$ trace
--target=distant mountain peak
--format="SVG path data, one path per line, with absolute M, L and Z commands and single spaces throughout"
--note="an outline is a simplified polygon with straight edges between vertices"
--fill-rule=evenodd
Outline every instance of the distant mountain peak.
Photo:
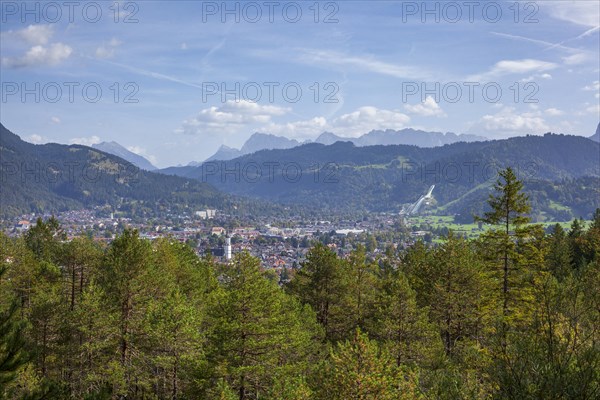
M 238 149 L 222 144 L 214 154 L 204 161 L 225 161 L 262 150 L 287 149 L 300 145 L 301 143 L 293 139 L 288 139 L 288 138 L 267 133 L 255 132 L 246 140 L 241 149 Z M 193 162 L 187 165 L 196 166 L 201 163 Z
M 285 149 L 294 147 L 300 144 L 298 141 L 281 136 L 259 132 L 255 132 L 244 144 L 241 149 L 242 154 L 250 154 L 260 150 L 281 149 Z
M 226 161 L 243 155 L 239 149 L 233 148 L 226 145 L 222 144 L 216 152 L 212 156 L 205 160 L 205 162 L 210 161 Z M 200 163 L 194 162 L 187 165 L 196 166 L 202 164 Z
M 352 139 L 350 138 L 345 138 L 337 135 L 331 132 L 324 132 L 318 136 L 315 140 L 316 143 L 324 144 L 325 145 L 329 145 L 333 144 L 338 141 L 352 141 Z
M 400 130 L 387 129 L 383 130 L 373 130 L 357 138 L 343 137 L 327 131 L 321 133 L 313 142 L 326 145 L 331 145 L 337 142 L 349 142 L 356 146 L 389 145 L 415 145 L 421 147 L 436 147 L 461 141 L 467 142 L 480 141 L 487 141 L 484 137 L 466 134 L 457 135 L 451 132 L 430 132 L 408 128 Z M 288 149 L 302 145 L 313 141 L 307 140 L 303 142 L 285 137 L 263 132 L 254 132 L 246 141 L 239 150 L 222 144 L 215 153 L 204 161 L 226 161 L 262 150 Z M 187 166 L 199 166 L 201 162 L 191 162 Z
M 590 137 L 590 139 L 596 141 L 596 142 L 600 142 L 600 123 L 599 123 L 596 130 L 595 134 Z
M 149 171 L 152 171 L 157 169 L 151 162 L 144 157 L 138 154 L 132 152 L 120 144 L 114 141 L 108 142 L 103 142 L 91 145 L 92 148 L 114 155 L 115 155 L 125 160 L 130 162 L 138 167 L 138 168 Z

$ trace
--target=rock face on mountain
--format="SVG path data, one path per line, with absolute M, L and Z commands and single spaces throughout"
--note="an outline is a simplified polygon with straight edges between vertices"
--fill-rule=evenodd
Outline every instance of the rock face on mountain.
M 300 145 L 301 143 L 295 140 L 270 134 L 259 133 L 257 132 L 252 135 L 244 144 L 240 150 L 224 145 L 219 148 L 216 153 L 209 157 L 204 161 L 226 161 L 248 154 L 263 150 L 282 149 L 288 149 Z M 202 164 L 198 162 L 190 162 L 188 166 L 196 166 Z
M 339 141 L 346 142 L 351 142 L 358 146 L 389 145 L 413 145 L 421 147 L 435 147 L 458 142 L 486 141 L 486 137 L 466 134 L 459 135 L 452 133 L 430 132 L 411 129 L 398 130 L 375 130 L 356 138 L 343 137 L 330 132 L 324 132 L 314 140 L 314 143 L 330 145 Z M 260 133 L 254 133 L 244 144 L 240 150 L 223 145 L 218 149 L 216 153 L 204 161 L 227 161 L 247 154 L 251 154 L 261 150 L 288 149 L 312 142 L 308 140 L 303 142 L 276 135 Z M 191 162 L 188 166 L 199 166 L 200 162 Z
M 599 123 L 597 128 L 595 134 L 590 137 L 591 140 L 598 142 L 600 142 L 600 123 Z
M 300 144 L 298 141 L 284 137 L 270 134 L 259 133 L 257 132 L 252 135 L 244 144 L 241 149 L 242 154 L 250 154 L 262 150 L 283 149 L 287 149 L 298 146 Z
M 224 161 L 233 159 L 244 154 L 240 150 L 224 145 L 222 145 L 217 151 L 217 152 L 204 161 L 214 161 L 219 160 Z M 193 162 L 188 165 L 193 166 L 200 165 L 202 163 Z
M 464 134 L 458 135 L 451 132 L 446 133 L 436 132 L 429 132 L 407 128 L 400 130 L 374 130 L 351 141 L 358 146 L 387 145 L 414 145 L 420 147 L 436 147 L 457 142 L 465 142 L 484 141 L 488 139 L 479 136 Z

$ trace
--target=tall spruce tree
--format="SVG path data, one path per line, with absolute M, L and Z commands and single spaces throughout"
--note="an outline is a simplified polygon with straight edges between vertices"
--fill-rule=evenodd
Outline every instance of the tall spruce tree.
M 512 316 L 512 312 L 516 302 L 516 288 L 511 286 L 513 276 L 517 282 L 520 277 L 514 276 L 518 269 L 520 257 L 517 247 L 517 242 L 525 238 L 531 234 L 531 230 L 526 226 L 530 221 L 528 214 L 531 210 L 527 195 L 522 192 L 523 184 L 517 177 L 512 169 L 509 167 L 499 172 L 499 178 L 494 187 L 495 193 L 490 194 L 488 204 L 491 210 L 484 213 L 483 217 L 476 217 L 476 220 L 486 224 L 498 226 L 497 230 L 493 229 L 482 235 L 485 251 L 491 258 L 493 262 L 500 262 L 502 271 L 501 286 L 503 324 L 505 325 Z
M 348 332 L 349 326 L 348 315 L 349 287 L 347 270 L 333 251 L 321 243 L 317 243 L 308 253 L 306 259 L 302 266 L 288 286 L 288 291 L 298 297 L 302 303 L 310 305 L 316 313 L 318 322 L 324 327 L 326 340 L 338 340 L 345 337 Z
M 209 357 L 213 365 L 212 374 L 207 379 L 213 382 L 224 378 L 237 395 L 238 400 L 261 398 L 271 392 L 275 382 L 303 375 L 312 363 L 311 354 L 318 350 L 320 335 L 314 312 L 308 307 L 302 307 L 298 300 L 282 291 L 275 282 L 267 279 L 260 266 L 259 260 L 246 253 L 240 253 L 235 256 L 231 265 L 226 266 L 221 272 L 222 290 L 215 291 L 209 313 L 214 329 L 211 338 Z
M 5 389 L 15 378 L 19 369 L 29 361 L 29 357 L 25 349 L 26 342 L 24 337 L 25 329 L 25 323 L 19 319 L 17 302 L 15 298 L 6 310 L 0 310 L 0 399 L 4 399 L 5 393 Z M 5 267 L 0 267 L 0 281 L 7 270 Z
M 357 329 L 353 339 L 337 344 L 336 348 L 331 351 L 331 366 L 323 380 L 321 388 L 320 398 L 331 400 L 410 400 L 421 398 L 415 373 L 408 368 L 398 367 L 387 350 L 380 348 L 376 341 L 369 339 L 368 335 Z

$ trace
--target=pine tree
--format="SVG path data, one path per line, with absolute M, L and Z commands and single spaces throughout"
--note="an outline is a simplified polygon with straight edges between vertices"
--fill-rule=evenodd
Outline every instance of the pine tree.
M 571 266 L 572 262 L 572 250 L 566 234 L 560 224 L 556 224 L 547 239 L 548 241 L 548 252 L 546 256 L 546 265 L 549 271 L 560 281 L 566 278 L 570 274 L 572 270 Z
M 419 399 L 418 386 L 413 372 L 407 369 L 398 368 L 393 359 L 385 349 L 380 349 L 378 344 L 358 329 L 352 341 L 340 342 L 331 353 L 331 370 L 328 377 L 323 382 L 321 398 L 325 398 L 333 400 L 378 400 Z
M 530 236 L 531 230 L 525 225 L 531 221 L 527 214 L 531 209 L 527 195 L 522 192 L 523 184 L 518 178 L 510 167 L 499 172 L 499 178 L 494 187 L 495 193 L 490 194 L 488 201 L 491 211 L 484 213 L 484 217 L 476 217 L 476 220 L 487 224 L 500 226 L 498 229 L 492 229 L 482 236 L 485 249 L 493 263 L 500 262 L 502 271 L 501 276 L 502 312 L 505 326 L 514 316 L 514 309 L 518 302 L 519 293 L 514 286 L 515 282 L 520 280 L 521 276 L 514 276 L 518 272 L 520 259 L 517 242 Z
M 288 286 L 288 291 L 298 297 L 302 303 L 310 305 L 316 313 L 318 322 L 324 327 L 326 340 L 338 340 L 344 337 L 348 331 L 348 299 L 349 293 L 348 274 L 342 263 L 337 257 L 335 253 L 321 243 L 317 243 L 308 253 L 305 261 Z
M 494 332 L 492 322 L 495 318 L 493 287 L 483 261 L 468 241 L 455 236 L 451 230 L 444 243 L 435 249 L 433 259 L 432 293 L 427 294 L 430 311 L 430 320 L 437 325 L 448 362 L 448 376 L 454 376 L 459 382 L 460 391 L 470 391 L 484 394 L 487 390 L 485 368 L 488 362 L 487 352 L 485 348 L 488 343 L 488 337 Z
M 267 279 L 261 270 L 259 261 L 247 253 L 239 253 L 234 258 L 232 264 L 223 269 L 220 279 L 223 283 L 223 290 L 215 291 L 210 310 L 210 317 L 214 326 L 214 332 L 211 336 L 211 348 L 209 358 L 213 362 L 214 370 L 212 379 L 225 378 L 240 400 L 259 398 L 266 395 L 270 391 L 275 379 L 285 379 L 286 377 L 302 375 L 311 364 L 311 354 L 318 349 L 319 332 L 314 313 L 307 307 L 303 308 L 297 300 L 283 292 L 276 283 Z
M 575 219 L 572 223 L 568 235 L 572 253 L 572 260 L 571 265 L 574 270 L 580 270 L 584 267 L 586 263 L 585 250 L 585 245 L 584 224 L 583 220 Z
M 205 341 L 200 328 L 202 323 L 202 315 L 198 311 L 178 289 L 174 288 L 165 297 L 152 300 L 148 306 L 144 322 L 148 335 L 141 347 L 147 355 L 147 359 L 152 365 L 153 372 L 152 376 L 154 392 L 158 398 L 168 398 L 173 399 L 184 398 L 190 389 L 190 378 L 197 367 L 203 365 L 203 352 Z
M 371 336 L 379 341 L 389 352 L 398 367 L 404 364 L 422 364 L 432 359 L 437 351 L 441 346 L 437 329 L 428 321 L 427 309 L 423 309 L 417 306 L 415 291 L 411 288 L 405 275 L 402 271 L 392 270 L 381 275 L 377 282 L 375 301 L 375 312 L 369 330 Z
M 111 306 L 104 291 L 93 279 L 85 288 L 73 312 L 69 315 L 76 330 L 77 342 L 72 351 L 78 355 L 70 384 L 73 397 L 82 398 L 87 395 L 96 396 L 103 400 L 102 393 L 112 393 L 117 379 L 113 373 L 119 370 L 118 352 L 119 346 L 119 313 L 117 309 Z
M 149 390 L 148 371 L 144 368 L 143 355 L 139 350 L 146 335 L 143 323 L 149 300 L 161 296 L 163 289 L 158 283 L 155 277 L 156 272 L 151 263 L 151 248 L 148 241 L 140 239 L 137 231 L 126 229 L 121 236 L 117 237 L 111 244 L 106 254 L 98 281 L 107 298 L 107 307 L 118 315 L 118 358 L 112 364 L 114 389 L 115 393 L 124 395 L 145 392 Z
M 420 240 L 400 254 L 400 262 L 397 268 L 404 273 L 408 279 L 410 287 L 415 290 L 417 303 L 421 307 L 429 306 L 429 300 L 426 296 L 427 293 L 431 293 L 433 286 L 433 277 L 435 273 L 433 269 L 434 265 L 432 258 L 433 253 L 425 244 Z
M 364 330 L 370 319 L 372 319 L 374 304 L 377 264 L 366 259 L 365 249 L 361 244 L 350 255 L 346 262 L 346 272 L 348 279 L 348 300 L 347 315 L 345 318 L 349 323 L 347 329 L 348 333 L 353 332 L 358 328 Z
M 496 398 L 519 399 L 533 398 L 564 399 L 586 399 L 597 398 L 600 394 L 600 351 L 597 345 L 600 335 L 599 321 L 600 309 L 590 307 L 585 287 L 593 276 L 587 276 L 585 281 L 572 276 L 567 277 L 562 284 L 550 275 L 537 292 L 536 308 L 526 332 L 511 333 L 505 350 L 491 370 L 497 384 Z M 593 291 L 598 292 L 598 283 L 596 279 Z
M 50 262 L 56 262 L 60 255 L 60 242 L 66 238 L 66 235 L 60 224 L 56 218 L 53 216 L 45 222 L 40 216 L 36 221 L 36 224 L 28 230 L 24 237 L 27 245 L 38 259 Z
M 0 399 L 4 399 L 4 388 L 15 379 L 19 369 L 29 361 L 29 357 L 25 349 L 26 344 L 24 335 L 25 329 L 24 322 L 18 319 L 18 306 L 16 301 L 12 301 L 7 310 L 0 311 Z M 6 268 L 0 266 L 0 280 L 6 271 Z

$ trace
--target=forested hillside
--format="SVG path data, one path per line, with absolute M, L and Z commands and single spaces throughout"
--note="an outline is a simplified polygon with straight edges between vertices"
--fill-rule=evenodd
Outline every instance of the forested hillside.
M 223 206 L 226 202 L 226 197 L 207 184 L 188 179 L 163 175 L 142 170 L 130 163 L 118 157 L 86 146 L 53 144 L 35 145 L 24 141 L 0 124 L 0 155 L 1 159 L 0 174 L 0 216 L 16 215 L 29 212 L 44 212 L 49 213 L 100 205 L 116 206 L 126 204 L 131 208 L 145 209 L 155 212 L 163 208 L 173 208 L 190 205 L 203 206 Z
M 527 222 L 530 205 L 521 183 L 511 169 L 502 172 L 489 203 L 490 211 L 480 216 L 482 222 L 495 227 L 471 242 L 450 234 L 440 246 L 428 247 L 421 242 L 407 249 L 390 247 L 377 259 L 368 258 L 360 245 L 345 259 L 323 244 L 314 243 L 305 262 L 285 282 L 246 253 L 238 253 L 229 265 L 198 257 L 188 246 L 168 239 L 145 241 L 130 229 L 105 246 L 84 237 L 66 242 L 57 220 L 40 221 L 18 240 L 0 236 L 0 398 L 13 399 L 309 399 L 338 400 L 378 399 L 597 399 L 600 395 L 600 212 L 596 210 L 592 224 L 586 230 L 577 219 L 566 232 L 558 224 L 550 234 Z
M 213 161 L 197 167 L 168 168 L 161 172 L 200 180 L 228 193 L 257 197 L 286 204 L 300 204 L 317 206 L 334 210 L 347 209 L 354 210 L 387 211 L 400 210 L 403 203 L 414 203 L 432 184 L 436 185 L 434 196 L 443 212 L 463 214 L 481 211 L 499 169 L 512 166 L 529 189 L 537 191 L 533 203 L 534 214 L 550 216 L 556 220 L 569 220 L 575 217 L 589 218 L 600 204 L 600 145 L 584 137 L 550 134 L 542 136 L 527 136 L 486 142 L 458 143 L 432 148 L 398 145 L 357 147 L 350 142 L 338 142 L 328 146 L 314 143 L 285 150 L 266 150 L 227 161 Z M 557 204 L 567 212 L 562 214 L 555 209 Z M 578 198 L 570 197 L 576 192 Z

